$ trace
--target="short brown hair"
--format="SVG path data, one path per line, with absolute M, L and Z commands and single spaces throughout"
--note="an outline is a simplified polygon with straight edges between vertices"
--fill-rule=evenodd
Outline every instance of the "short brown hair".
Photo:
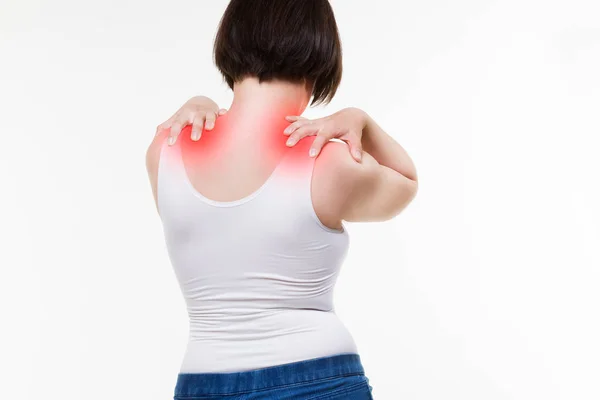
M 214 62 L 230 88 L 237 82 L 248 76 L 258 77 L 260 82 L 278 79 L 296 82 L 306 79 L 313 84 L 312 99 L 311 105 L 330 102 L 334 95 L 342 78 L 342 54 L 340 38 L 333 11 L 328 0 L 231 0 L 220 22 L 214 45 Z

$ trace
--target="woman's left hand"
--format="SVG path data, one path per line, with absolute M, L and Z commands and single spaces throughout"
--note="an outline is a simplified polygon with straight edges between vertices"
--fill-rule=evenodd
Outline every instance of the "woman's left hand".
M 337 138 L 348 143 L 352 156 L 356 161 L 360 162 L 362 154 L 362 134 L 367 122 L 367 116 L 365 112 L 357 108 L 345 108 L 327 117 L 310 120 L 300 116 L 287 116 L 286 120 L 292 122 L 284 131 L 284 134 L 290 136 L 285 145 L 291 146 L 295 145 L 301 139 L 307 136 L 316 136 L 309 152 L 309 156 L 314 157 L 318 155 L 325 144 L 332 138 Z

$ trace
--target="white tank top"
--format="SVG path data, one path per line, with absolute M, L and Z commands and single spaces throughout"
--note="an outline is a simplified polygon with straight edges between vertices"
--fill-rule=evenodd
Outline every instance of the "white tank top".
M 179 140 L 173 147 L 163 143 L 158 170 L 157 201 L 170 260 L 186 302 L 189 319 L 189 339 L 180 371 L 190 373 L 244 371 L 332 355 L 358 352 L 354 340 L 335 312 L 333 302 L 334 285 L 348 249 L 349 239 L 346 228 L 340 231 L 326 227 L 318 219 L 311 201 L 311 180 L 315 159 L 308 156 L 308 147 L 314 138 L 308 137 L 288 150 L 266 182 L 253 193 L 237 201 L 226 202 L 214 201 L 201 195 L 189 181 L 183 162 Z

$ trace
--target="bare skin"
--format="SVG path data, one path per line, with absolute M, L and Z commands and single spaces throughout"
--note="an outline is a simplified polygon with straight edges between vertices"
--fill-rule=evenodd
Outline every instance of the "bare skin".
M 333 229 L 341 229 L 341 221 L 360 222 L 388 220 L 399 214 L 415 197 L 418 186 L 415 166 L 405 150 L 391 137 L 364 111 L 354 108 L 344 109 L 328 117 L 312 120 L 305 119 L 299 116 L 305 109 L 310 98 L 310 89 L 301 84 L 274 82 L 266 85 L 249 78 L 234 86 L 234 101 L 229 111 L 221 109 L 210 99 L 203 97 L 193 98 L 173 116 L 158 127 L 157 134 L 147 150 L 146 162 L 155 202 L 157 173 L 161 144 L 170 137 L 173 144 L 184 126 L 193 124 L 192 141 L 202 136 L 202 131 L 211 130 L 221 122 L 228 127 L 222 133 L 231 137 L 219 151 L 227 162 L 211 161 L 201 162 L 187 172 L 192 185 L 205 195 L 216 200 L 229 201 L 246 196 L 262 185 L 285 150 L 272 150 L 266 158 L 261 144 L 278 134 L 292 138 L 288 146 L 293 146 L 307 136 L 317 136 L 311 147 L 311 155 L 316 157 L 311 191 L 315 212 L 324 225 Z M 257 123 L 267 117 L 285 120 L 279 133 L 262 129 Z M 218 177 L 205 171 L 219 170 Z M 272 104 L 282 105 L 275 112 Z M 345 142 L 330 141 L 334 137 Z

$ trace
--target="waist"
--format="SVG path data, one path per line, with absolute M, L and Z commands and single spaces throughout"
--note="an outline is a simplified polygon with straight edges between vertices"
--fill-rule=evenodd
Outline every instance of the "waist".
M 297 388 L 303 383 L 319 381 L 337 377 L 364 376 L 364 369 L 361 362 L 360 357 L 357 353 L 346 353 L 310 359 L 263 368 L 240 372 L 224 373 L 179 373 L 175 389 L 175 397 L 187 398 L 196 396 L 213 395 L 239 394 L 266 389 L 273 389 L 293 385 Z
M 288 310 L 271 310 L 254 314 L 240 314 L 232 313 L 217 319 L 206 320 L 190 318 L 190 327 L 189 340 L 180 372 L 196 373 L 211 372 L 239 372 L 343 353 L 357 353 L 356 345 L 350 333 L 336 314 L 332 311 L 290 309 Z

